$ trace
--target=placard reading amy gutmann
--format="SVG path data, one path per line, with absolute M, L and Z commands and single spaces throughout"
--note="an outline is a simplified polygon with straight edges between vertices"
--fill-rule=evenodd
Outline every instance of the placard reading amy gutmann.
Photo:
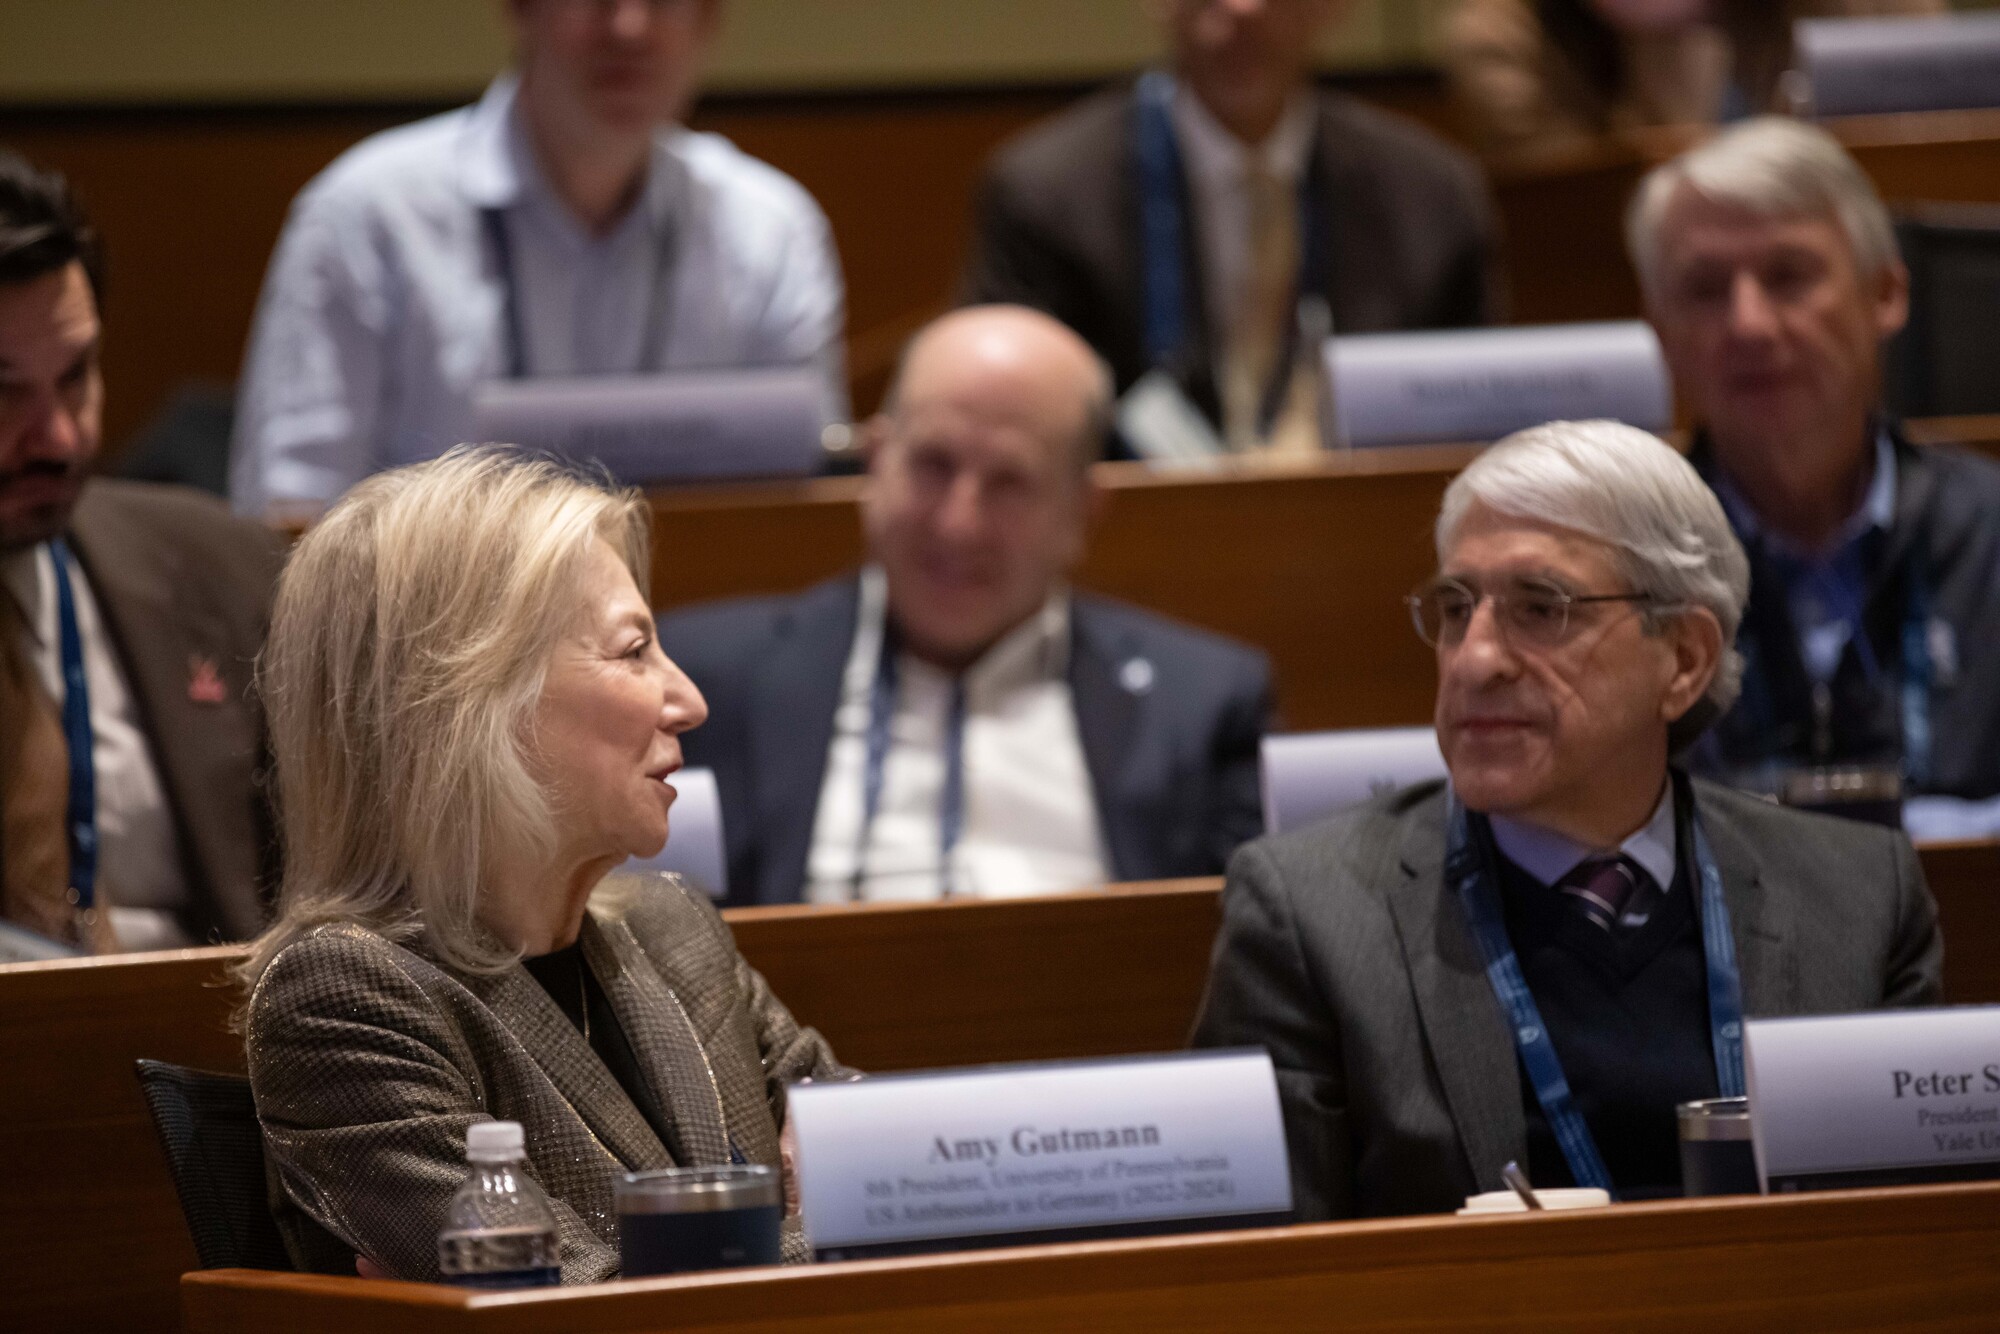
M 1161 1230 L 1188 1219 L 1219 1226 L 1288 1222 L 1292 1198 L 1275 1079 L 1268 1055 L 1259 1050 L 1189 1053 L 1161 1057 L 1007 1066 L 880 1077 L 847 1084 L 797 1086 L 790 1093 L 790 1116 L 797 1129 L 802 1210 L 807 1231 L 822 1256 L 863 1254 L 970 1237 L 992 1245 L 1004 1239 Z
M 2000 1178 L 2000 1006 L 1881 1012 L 1853 1016 L 1751 1021 L 1745 1028 L 1746 1077 L 1760 1173 L 1769 1192 L 1880 1184 Z

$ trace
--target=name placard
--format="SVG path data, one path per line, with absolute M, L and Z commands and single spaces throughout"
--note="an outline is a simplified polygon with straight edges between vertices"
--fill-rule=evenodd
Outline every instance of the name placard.
M 479 440 L 514 444 L 605 467 L 621 482 L 632 485 L 685 481 L 810 475 L 821 469 L 824 378 L 818 367 L 804 366 L 615 376 L 551 377 L 496 381 L 480 386 L 474 397 L 475 427 Z
M 1746 1079 L 1758 1167 L 1767 1193 L 1860 1186 L 2000 1178 L 2000 1006 L 1880 1012 L 1861 1015 L 1751 1021 L 1745 1025 Z
M 797 1131 L 800 1191 L 804 1225 L 822 1259 L 1146 1233 L 1281 1224 L 1290 1221 L 1292 1204 L 1283 1130 L 1272 1063 L 1261 1049 L 889 1075 L 846 1084 L 795 1086 L 790 1093 L 790 1118 Z
M 1335 443 L 1356 446 L 1493 440 L 1516 430 L 1554 420 L 1609 418 L 1655 432 L 1672 425 L 1672 400 L 1668 374 L 1656 336 L 1643 321 L 1344 336 L 1330 339 L 1324 353 L 1332 391 Z
M 1260 763 L 1266 833 L 1277 834 L 1301 827 L 1371 798 L 1378 793 L 1446 775 L 1447 771 L 1433 727 L 1327 731 L 1266 736 L 1261 744 Z
M 1795 57 L 1805 111 L 1819 117 L 2000 106 L 2000 14 L 1968 14 L 1951 16 L 1801 20 L 1795 27 Z

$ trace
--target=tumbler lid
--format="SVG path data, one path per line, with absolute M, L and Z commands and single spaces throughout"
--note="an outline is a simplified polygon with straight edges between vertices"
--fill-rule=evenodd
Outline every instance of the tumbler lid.
M 782 1194 L 779 1174 L 768 1166 L 753 1163 L 702 1167 L 675 1168 L 623 1174 L 613 1183 L 616 1208 L 621 1215 L 668 1214 L 714 1212 L 780 1205 Z
M 1684 1141 L 1749 1141 L 1752 1137 L 1748 1098 L 1739 1096 L 1683 1102 L 1677 1105 L 1679 1138 Z

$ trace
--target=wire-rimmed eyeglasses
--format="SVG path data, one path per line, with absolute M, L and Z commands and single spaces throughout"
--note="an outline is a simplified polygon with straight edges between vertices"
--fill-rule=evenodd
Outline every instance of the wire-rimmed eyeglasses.
M 1663 609 L 1668 606 L 1654 595 L 1641 592 L 1588 595 L 1575 594 L 1554 583 L 1534 579 L 1516 581 L 1502 591 L 1479 590 L 1457 579 L 1437 578 L 1404 598 L 1417 634 L 1428 646 L 1454 646 L 1462 640 L 1482 599 L 1492 602 L 1495 621 L 1510 643 L 1537 648 L 1555 648 L 1566 642 L 1578 624 L 1575 607 L 1606 603 L 1626 603 Z

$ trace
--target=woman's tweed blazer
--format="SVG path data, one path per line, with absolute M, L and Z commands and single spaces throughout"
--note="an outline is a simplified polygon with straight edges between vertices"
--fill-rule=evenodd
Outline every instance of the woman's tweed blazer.
M 620 911 L 591 906 L 579 939 L 669 1123 L 664 1143 L 562 1011 L 519 964 L 495 976 L 461 975 L 357 925 L 320 926 L 281 950 L 253 989 L 247 1020 L 248 1063 L 273 1181 L 273 1209 L 294 1260 L 302 1269 L 352 1274 L 357 1252 L 400 1279 L 437 1279 L 436 1241 L 451 1196 L 463 1178 L 465 1129 L 475 1120 L 518 1120 L 525 1128 L 530 1171 L 550 1195 L 559 1220 L 564 1283 L 615 1277 L 619 1265 L 611 1186 L 619 1171 L 728 1162 L 731 1140 L 749 1161 L 777 1166 L 787 1081 L 846 1075 L 819 1034 L 801 1027 L 740 955 L 712 904 L 671 877 L 649 876 Z M 807 1258 L 803 1234 L 787 1223 L 787 1259 Z

